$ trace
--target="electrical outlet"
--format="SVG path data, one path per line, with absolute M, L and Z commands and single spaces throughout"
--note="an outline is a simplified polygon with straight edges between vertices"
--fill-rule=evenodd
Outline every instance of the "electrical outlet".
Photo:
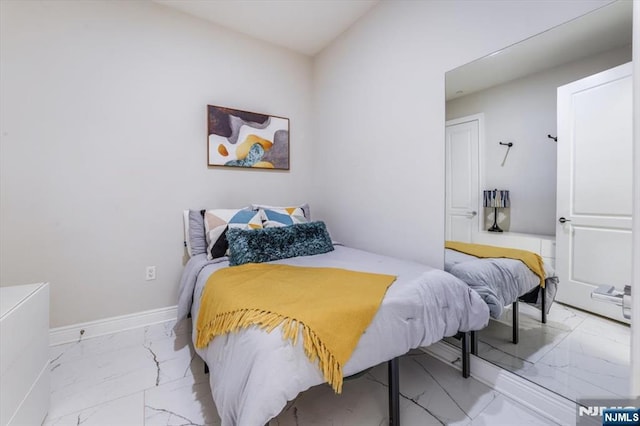
M 154 266 L 148 266 L 146 267 L 145 278 L 147 280 L 155 280 L 156 278 L 156 267 Z

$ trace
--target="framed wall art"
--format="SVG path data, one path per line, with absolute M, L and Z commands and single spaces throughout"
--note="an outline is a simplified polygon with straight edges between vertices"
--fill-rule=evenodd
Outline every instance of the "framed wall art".
M 219 166 L 289 170 L 289 119 L 285 118 L 222 107 L 207 105 L 208 125 L 208 165 L 213 166 Z

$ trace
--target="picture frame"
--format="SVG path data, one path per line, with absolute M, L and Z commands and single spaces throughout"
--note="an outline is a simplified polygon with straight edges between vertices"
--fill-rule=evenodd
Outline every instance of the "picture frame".
M 289 119 L 287 118 L 212 105 L 207 105 L 208 135 L 208 166 L 216 166 L 260 169 L 289 170 Z

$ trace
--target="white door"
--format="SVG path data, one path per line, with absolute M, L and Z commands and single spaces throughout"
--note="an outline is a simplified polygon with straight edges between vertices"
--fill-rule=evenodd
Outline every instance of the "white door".
M 448 122 L 446 128 L 446 213 L 446 239 L 465 242 L 471 242 L 473 233 L 478 232 L 479 168 L 479 118 L 468 121 L 458 120 L 454 122 Z
M 556 229 L 556 268 L 560 280 L 557 296 L 558 301 L 624 322 L 620 306 L 590 299 L 590 294 L 598 285 L 613 285 L 620 291 L 631 282 L 632 259 L 631 255 L 632 187 L 632 64 L 629 63 L 580 80 L 558 88 L 557 224 Z

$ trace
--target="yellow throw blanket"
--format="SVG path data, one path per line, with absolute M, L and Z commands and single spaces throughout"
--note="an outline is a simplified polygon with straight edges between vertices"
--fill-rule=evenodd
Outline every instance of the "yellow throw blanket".
M 302 331 L 304 350 L 310 361 L 318 360 L 325 379 L 337 393 L 341 393 L 343 378 L 342 368 L 349 359 L 361 336 L 372 320 L 380 305 L 387 289 L 396 280 L 394 276 L 351 271 L 335 268 L 300 267 L 276 264 L 249 264 L 220 269 L 209 277 L 204 290 L 198 317 L 196 347 L 203 348 L 216 336 L 257 325 L 269 332 L 282 324 L 283 339 L 290 339 L 295 346 L 300 331 Z
M 445 241 L 445 248 L 451 249 L 477 257 L 484 258 L 508 258 L 522 261 L 528 268 L 540 278 L 540 286 L 545 288 L 545 272 L 542 258 L 537 254 L 529 251 L 517 249 L 485 245 L 466 243 L 454 241 Z

